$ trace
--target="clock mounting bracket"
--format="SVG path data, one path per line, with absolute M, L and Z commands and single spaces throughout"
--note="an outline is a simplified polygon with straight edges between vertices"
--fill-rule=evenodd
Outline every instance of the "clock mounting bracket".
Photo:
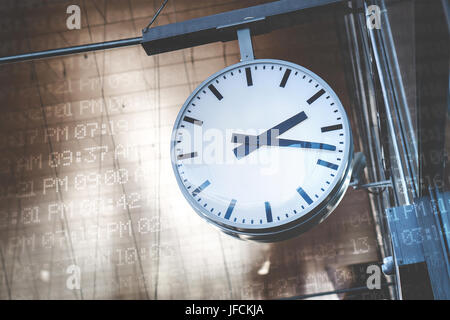
M 245 61 L 254 60 L 254 55 L 252 42 L 250 29 L 249 28 L 245 28 L 243 29 L 238 29 L 237 32 L 238 41 L 240 50 L 241 60 L 241 61 Z

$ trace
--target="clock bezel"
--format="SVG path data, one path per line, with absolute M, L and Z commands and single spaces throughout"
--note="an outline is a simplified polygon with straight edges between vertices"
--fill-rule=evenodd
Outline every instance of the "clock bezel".
M 272 227 L 259 229 L 253 228 L 241 228 L 233 226 L 212 218 L 210 212 L 197 203 L 185 187 L 177 170 L 175 149 L 176 141 L 175 133 L 179 126 L 186 109 L 192 100 L 206 85 L 221 75 L 226 73 L 234 69 L 257 63 L 269 63 L 278 64 L 300 70 L 302 72 L 321 82 L 322 87 L 337 101 L 343 106 L 340 100 L 332 88 L 318 75 L 306 68 L 294 63 L 282 60 L 272 59 L 256 59 L 239 62 L 217 71 L 197 86 L 195 90 L 191 93 L 184 103 L 178 114 L 173 127 L 171 141 L 171 155 L 172 167 L 179 187 L 183 195 L 190 205 L 199 216 L 211 224 L 225 233 L 238 238 L 263 242 L 272 242 L 284 240 L 298 235 L 308 230 L 326 219 L 335 209 L 343 197 L 348 187 L 351 176 L 353 156 L 353 140 L 350 121 L 344 108 L 343 109 L 343 115 L 347 124 L 345 133 L 349 136 L 349 144 L 347 157 L 343 173 L 332 190 L 328 194 L 325 198 L 307 213 L 300 217 L 288 223 Z

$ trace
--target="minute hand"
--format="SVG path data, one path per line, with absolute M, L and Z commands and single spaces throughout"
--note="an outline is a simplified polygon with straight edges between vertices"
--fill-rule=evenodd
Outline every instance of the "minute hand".
M 315 142 L 303 141 L 299 140 L 283 139 L 277 138 L 279 139 L 272 139 L 271 144 L 264 144 L 270 146 L 291 147 L 296 148 L 319 149 L 332 151 L 336 151 L 336 146 L 328 144 Z M 251 139 L 252 136 L 244 135 L 236 135 L 234 136 L 240 136 L 243 138 L 249 137 L 248 141 L 244 142 L 245 145 L 255 145 L 259 144 L 259 141 L 255 141 L 255 139 Z

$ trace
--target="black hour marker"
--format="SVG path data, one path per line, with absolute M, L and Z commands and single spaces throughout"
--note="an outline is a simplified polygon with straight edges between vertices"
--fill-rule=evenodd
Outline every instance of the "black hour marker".
M 237 201 L 238 200 L 232 199 L 226 212 L 224 217 L 225 219 L 229 219 L 234 209 L 235 205 Z
M 326 90 L 322 89 L 320 90 L 315 94 L 307 100 L 308 105 L 309 104 L 312 104 L 314 102 L 326 92 L 324 91 Z
M 286 69 L 286 70 L 279 86 L 283 88 L 284 88 L 291 73 L 291 69 Z
M 208 186 L 210 185 L 210 181 L 208 180 L 207 180 L 204 182 L 192 192 L 192 196 L 194 197 L 196 196 L 203 190 Z
M 317 162 L 317 164 L 318 164 L 331 169 L 336 170 L 338 169 L 338 165 L 331 163 L 330 162 L 319 159 Z
M 220 93 L 215 87 L 213 84 L 210 84 L 208 87 L 213 94 L 215 95 L 218 100 L 222 100 L 223 98 L 223 97 Z
M 323 127 L 321 128 L 321 132 L 327 132 L 337 130 L 339 130 L 343 128 L 342 124 L 337 124 L 339 125 L 334 125 Z
M 265 207 L 267 222 L 272 222 L 273 220 L 272 216 L 272 212 L 271 207 L 269 202 L 265 202 Z
M 308 204 L 309 206 L 313 201 L 305 191 L 300 187 L 298 189 L 297 187 L 297 191 Z M 303 209 L 303 206 L 302 207 Z
M 246 73 L 247 85 L 249 86 L 253 86 L 252 76 L 251 69 L 252 68 L 248 67 L 246 68 L 245 69 Z
M 197 125 L 201 126 L 203 123 L 203 121 L 199 120 L 186 116 L 183 119 L 184 121 Z
M 181 160 L 197 157 L 198 155 L 198 153 L 196 152 L 191 152 L 193 153 L 181 154 L 176 157 L 178 158 L 176 159 Z

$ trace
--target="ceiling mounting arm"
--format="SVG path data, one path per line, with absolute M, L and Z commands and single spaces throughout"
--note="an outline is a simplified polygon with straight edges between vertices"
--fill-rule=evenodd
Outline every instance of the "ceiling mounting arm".
M 237 35 L 239 44 L 241 59 L 241 61 L 245 61 L 254 60 L 254 55 L 252 42 L 250 29 L 249 28 L 245 28 L 243 29 L 238 29 L 237 31 Z
M 0 64 L 2 64 L 68 55 L 73 54 L 128 46 L 141 44 L 148 56 L 215 42 L 236 40 L 236 30 L 250 28 L 252 35 L 258 35 L 309 21 L 315 21 L 326 13 L 334 15 L 337 9 L 342 11 L 347 10 L 342 4 L 342 0 L 280 0 L 249 7 L 175 23 L 149 28 L 163 9 L 167 1 L 164 1 L 147 27 L 143 29 L 142 37 L 131 38 L 98 43 L 94 43 L 35 52 L 31 52 L 0 57 Z
M 143 34 L 142 45 L 148 56 L 202 45 L 220 41 L 224 42 L 236 40 L 236 32 L 240 29 L 250 28 L 252 36 L 268 33 L 275 30 L 307 22 L 335 16 L 337 10 L 344 13 L 347 9 L 342 4 L 342 0 L 280 0 L 249 7 L 202 17 L 166 25 L 153 27 Z

